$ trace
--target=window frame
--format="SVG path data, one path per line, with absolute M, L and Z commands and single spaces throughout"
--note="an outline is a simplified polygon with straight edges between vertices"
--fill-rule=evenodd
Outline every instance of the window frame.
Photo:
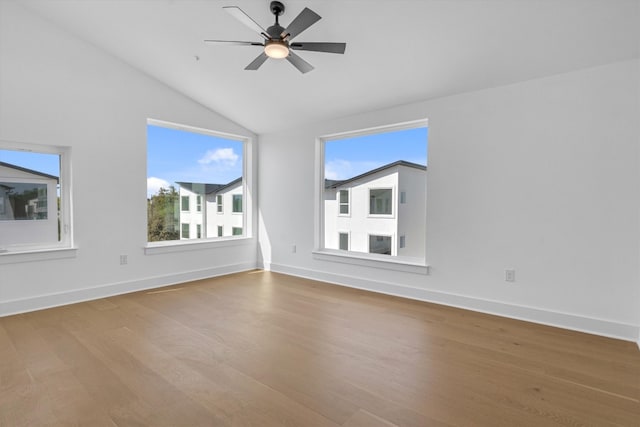
M 180 197 L 180 211 L 183 212 L 190 212 L 190 196 L 188 195 L 183 195 L 181 196 Z M 185 200 L 186 202 L 186 210 L 185 207 Z
M 346 189 L 341 189 L 337 191 L 338 212 L 338 216 L 348 217 L 351 216 L 351 192 L 350 188 Z M 346 203 L 341 201 L 341 196 L 343 192 L 347 194 L 347 201 Z M 341 212 L 343 206 L 347 206 L 347 212 L 345 213 Z
M 224 199 L 222 194 L 217 194 L 216 197 L 216 210 L 217 214 L 224 214 Z
M 429 120 L 425 118 L 398 123 L 376 126 L 350 131 L 344 131 L 323 135 L 316 137 L 315 150 L 315 186 L 314 197 L 315 201 L 314 218 L 314 248 L 312 252 L 313 258 L 321 261 L 343 263 L 353 265 L 426 275 L 428 275 L 430 266 L 427 261 L 427 242 L 425 242 L 425 257 L 392 256 L 340 250 L 325 248 L 324 204 L 325 178 L 324 172 L 325 152 L 325 143 L 338 140 L 380 133 L 405 130 L 424 127 L 429 128 Z M 424 222 L 425 234 L 427 231 L 427 214 L 425 214 Z M 427 149 L 428 151 L 432 141 L 430 137 Z M 380 217 L 389 217 L 387 214 Z
M 257 157 L 256 146 L 253 135 L 240 135 L 193 126 L 149 118 L 144 123 L 145 128 L 149 125 L 164 127 L 189 132 L 194 132 L 237 141 L 242 143 L 243 149 L 243 170 L 242 179 L 244 214 L 242 222 L 243 235 L 239 236 L 210 237 L 200 239 L 156 241 L 152 242 L 147 241 L 143 248 L 145 255 L 150 255 L 195 250 L 233 245 L 242 245 L 249 244 L 256 239 L 257 221 L 254 199 L 257 195 L 256 166 L 255 161 Z M 145 213 L 145 227 L 147 227 Z
M 395 191 L 394 187 L 369 187 L 368 190 L 369 197 L 368 198 L 369 205 L 368 210 L 368 216 L 374 218 L 395 218 L 394 199 Z M 389 190 L 391 194 L 389 200 L 390 213 L 371 213 L 371 192 L 378 190 Z
M 244 195 L 242 194 L 231 194 L 231 196 L 232 214 L 240 214 L 244 213 L 243 210 L 243 203 Z M 236 200 L 239 199 L 240 201 L 240 209 L 238 212 L 236 209 Z
M 60 218 L 60 241 L 53 243 L 16 244 L 0 246 L 0 265 L 18 262 L 38 261 L 42 260 L 72 258 L 76 256 L 77 249 L 74 244 L 73 207 L 72 201 L 73 193 L 73 185 L 71 172 L 72 166 L 72 151 L 70 146 L 47 145 L 27 143 L 0 139 L 0 149 L 10 151 L 22 151 L 55 155 L 59 156 L 59 177 L 58 185 L 60 193 L 60 209 L 54 214 Z

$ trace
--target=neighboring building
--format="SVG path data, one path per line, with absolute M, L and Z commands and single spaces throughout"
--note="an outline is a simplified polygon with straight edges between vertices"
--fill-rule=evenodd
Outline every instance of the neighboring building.
M 411 257 L 425 257 L 426 166 L 400 160 L 343 181 L 325 180 L 324 202 L 325 206 L 324 216 L 325 248 Z
M 230 236 L 235 235 L 243 235 L 243 191 L 242 178 L 238 178 L 227 184 L 220 184 L 176 182 L 179 186 L 180 230 L 180 240 Z
M 11 245 L 38 243 L 55 243 L 59 241 L 57 196 L 58 177 L 0 161 L 0 247 Z

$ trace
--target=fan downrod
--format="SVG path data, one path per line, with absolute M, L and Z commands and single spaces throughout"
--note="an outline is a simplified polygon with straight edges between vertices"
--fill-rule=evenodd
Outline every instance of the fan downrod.
M 279 1 L 272 1 L 270 4 L 270 9 L 273 14 L 277 17 L 282 15 L 285 11 L 285 7 L 283 3 Z

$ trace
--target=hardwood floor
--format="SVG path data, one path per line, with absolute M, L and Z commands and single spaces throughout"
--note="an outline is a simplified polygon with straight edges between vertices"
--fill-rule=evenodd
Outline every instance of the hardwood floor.
M 343 426 L 347 427 L 408 426 L 640 426 L 640 352 L 635 344 L 456 309 L 376 294 L 267 272 L 255 271 L 30 313 L 0 318 L 0 426 Z

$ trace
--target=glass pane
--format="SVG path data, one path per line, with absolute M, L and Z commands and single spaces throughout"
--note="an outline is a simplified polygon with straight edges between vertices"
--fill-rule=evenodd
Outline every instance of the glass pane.
M 61 241 L 60 180 L 60 155 L 32 152 L 0 149 L 0 247 L 21 244 L 49 244 Z
M 340 233 L 339 238 L 339 249 L 342 250 L 348 250 L 348 234 L 346 233 Z
M 371 253 L 391 255 L 391 236 L 382 236 L 370 235 L 369 238 L 369 252 Z
M 242 213 L 244 148 L 244 142 L 182 129 L 177 129 L 148 124 L 147 129 L 147 160 L 148 241 L 177 240 L 181 238 L 202 239 L 223 237 L 222 228 L 229 234 L 233 227 L 243 228 L 244 216 L 237 213 Z M 193 233 L 184 233 L 179 224 L 186 224 Z M 237 195 L 240 199 L 236 201 L 233 195 Z M 191 200 L 195 206 L 191 210 Z
M 391 254 L 391 236 L 406 235 L 404 247 L 393 251 L 394 255 L 421 258 L 425 257 L 426 237 L 426 197 L 427 143 L 428 129 L 424 126 L 407 129 L 385 131 L 352 137 L 337 138 L 324 142 L 324 185 L 322 201 L 323 233 L 323 247 L 330 249 L 343 249 L 345 244 L 343 234 L 348 234 L 348 251 L 364 253 L 373 252 Z M 370 235 L 380 236 L 381 240 L 370 241 Z
M 391 215 L 392 213 L 391 205 L 392 197 L 392 189 L 370 189 L 370 214 L 385 215 Z

